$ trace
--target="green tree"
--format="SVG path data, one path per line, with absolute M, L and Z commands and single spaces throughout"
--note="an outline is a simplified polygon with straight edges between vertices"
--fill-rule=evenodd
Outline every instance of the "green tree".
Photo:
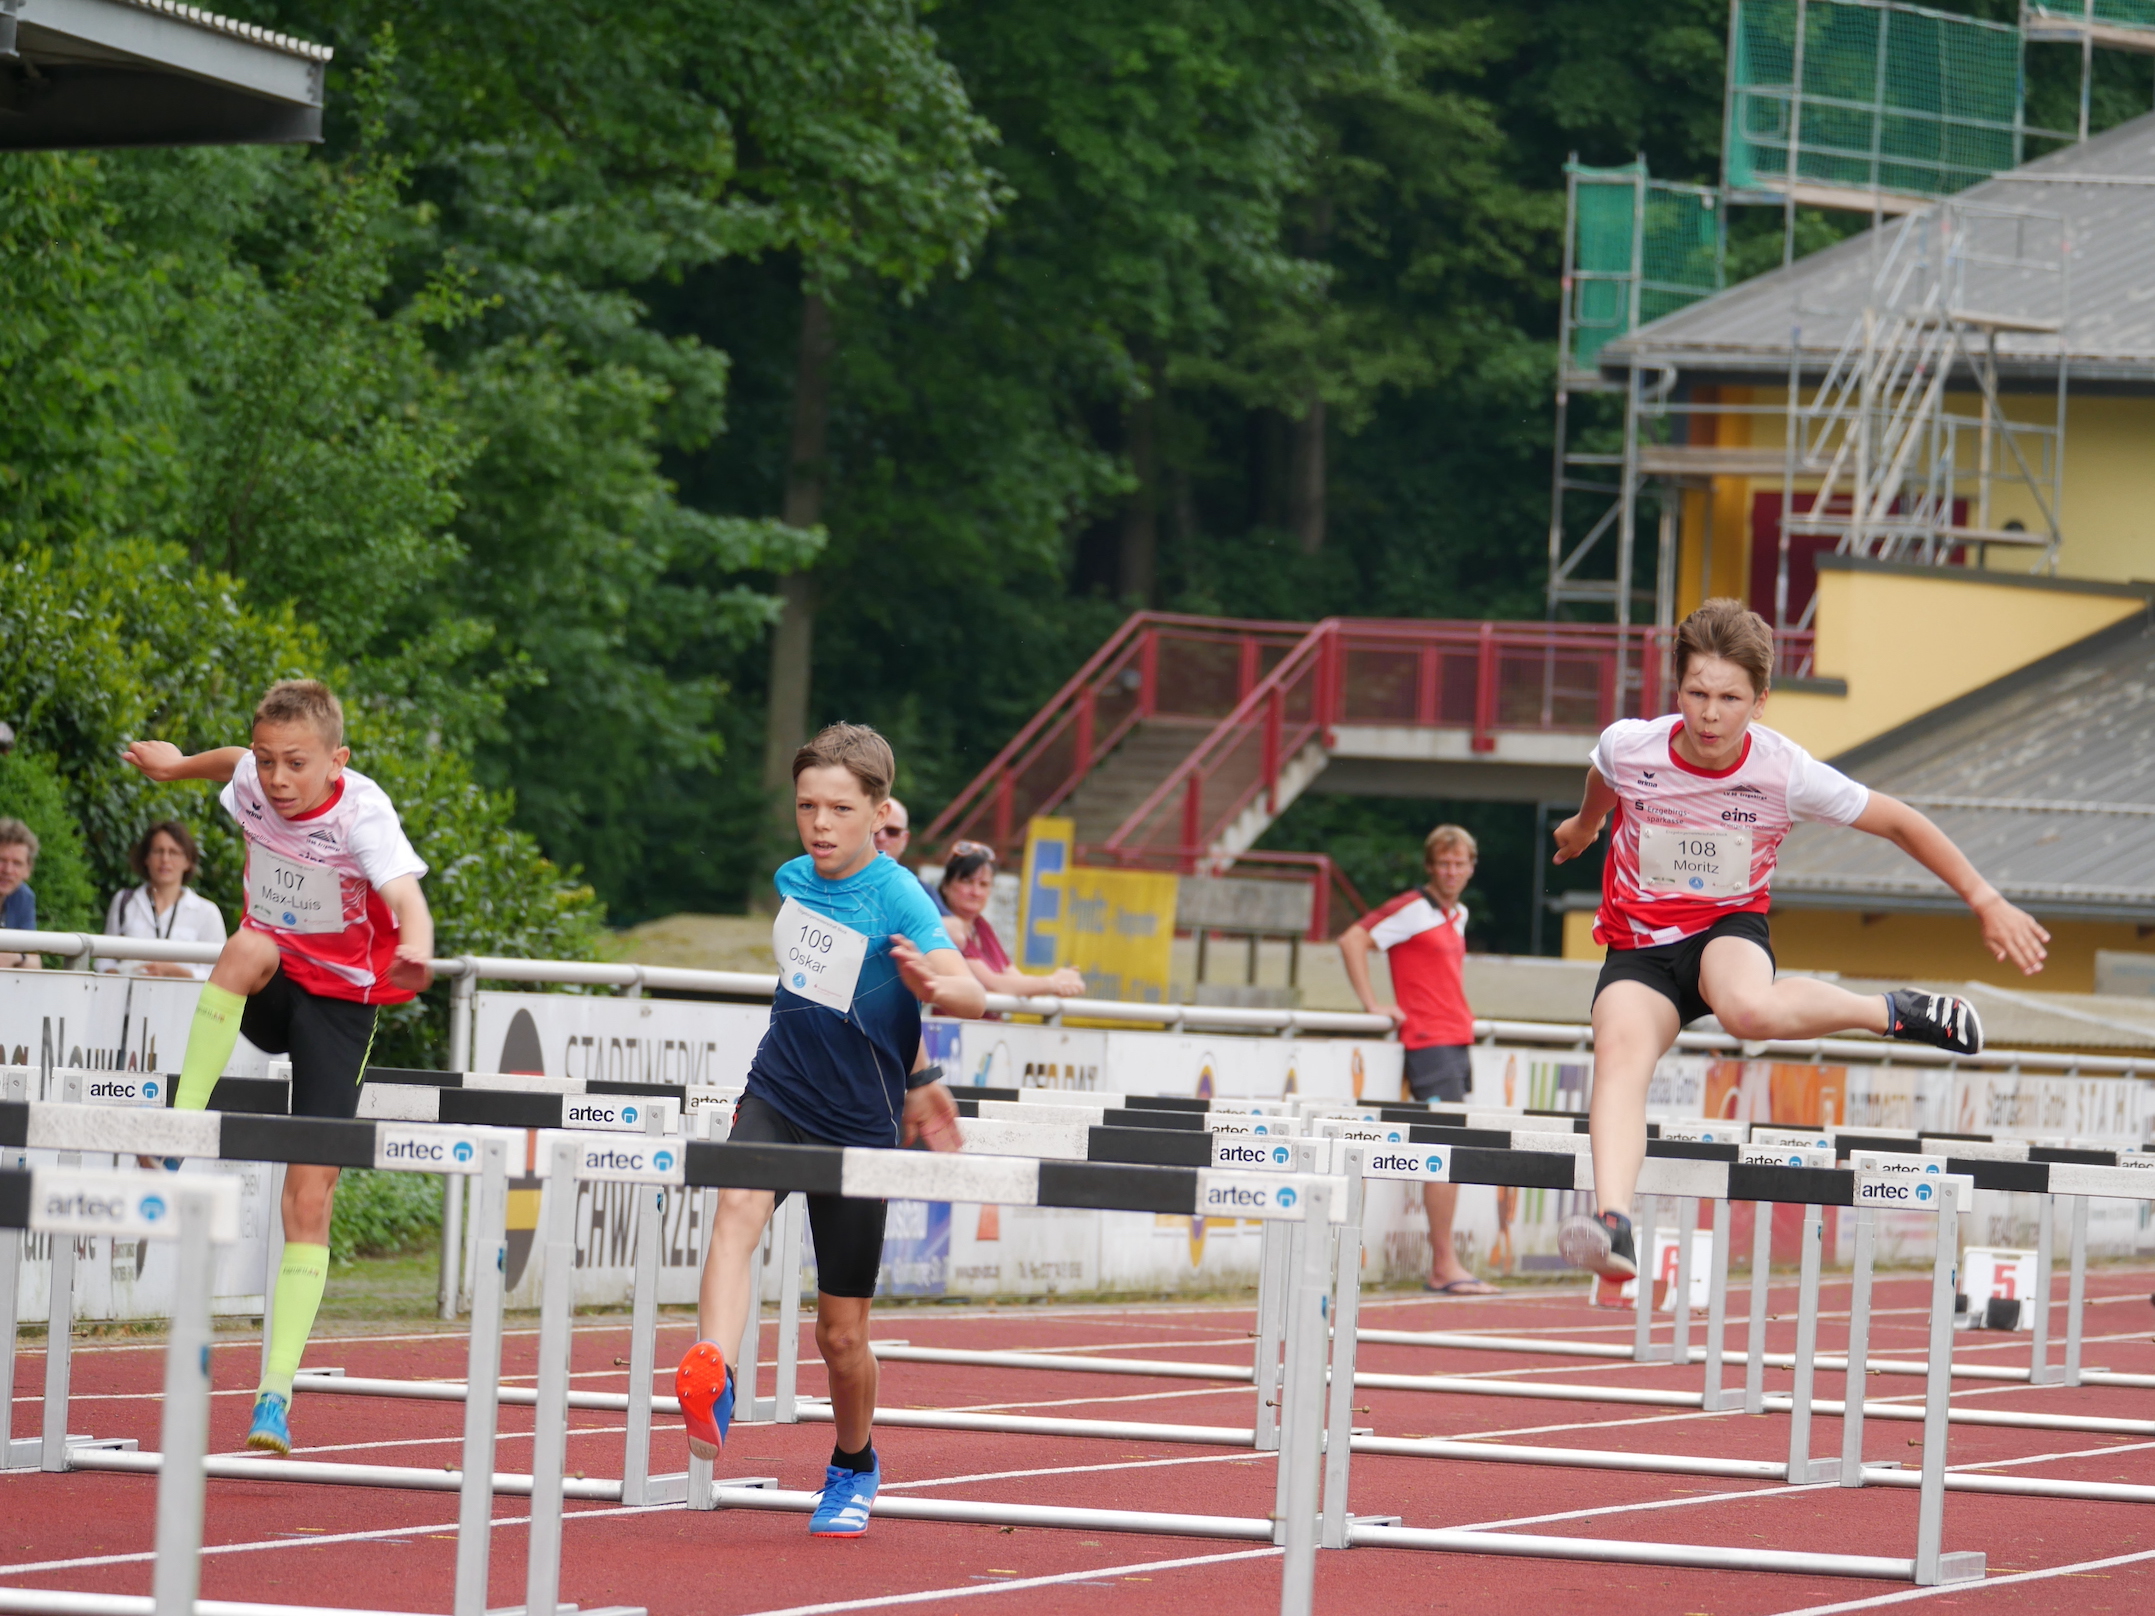
M 103 913 L 78 825 L 56 771 L 44 758 L 18 749 L 0 757 L 0 816 L 22 820 L 38 838 L 40 844 L 30 884 L 37 898 L 37 924 L 40 929 L 58 931 L 96 931 L 102 929 Z

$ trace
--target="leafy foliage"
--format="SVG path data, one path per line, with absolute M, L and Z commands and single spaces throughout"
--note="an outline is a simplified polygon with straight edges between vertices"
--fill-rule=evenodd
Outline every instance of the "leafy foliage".
M 226 10 L 336 47 L 323 148 L 0 156 L 0 382 L 0 628 L 0 711 L 58 771 L 100 880 L 146 815 L 184 807 L 210 836 L 210 892 L 229 894 L 235 849 L 203 799 L 121 778 L 110 747 L 134 732 L 223 743 L 266 677 L 329 670 L 355 708 L 355 743 L 424 839 L 445 948 L 588 952 L 601 896 L 618 919 L 735 904 L 761 874 L 767 647 L 781 576 L 814 569 L 814 718 L 860 717 L 892 735 L 919 827 L 1061 683 L 1132 603 L 1242 615 L 1540 615 L 1564 160 L 1649 162 L 1665 178 L 1718 177 L 1726 0 L 1148 0 L 673 0 L 585 10 L 486 0 L 422 9 L 372 0 L 227 0 Z M 1445 808 L 1309 802 L 1272 833 L 1341 852 L 1391 884 L 1377 845 Z M 828 437 L 804 469 L 795 426 L 805 296 L 832 311 Z M 1530 808 L 1472 809 L 1496 906 L 1529 913 Z M 2056 130 L 2077 118 L 2077 52 L 2029 52 L 2030 117 Z M 2099 52 L 2092 104 L 2098 130 L 2148 105 L 2148 65 Z M 1769 269 L 1782 253 L 1779 210 L 1743 209 L 1730 221 L 1732 273 Z M 1840 239 L 1862 218 L 1800 211 L 1798 251 Z M 776 520 L 803 470 L 820 489 L 818 526 Z M 2018 0 L 1946 0 L 1958 10 L 2009 19 Z M 1573 417 L 1586 442 L 1609 429 L 1586 402 Z
M 422 1249 L 440 1232 L 445 1181 L 434 1175 L 348 1168 L 340 1173 L 332 1206 L 329 1248 L 332 1264 L 347 1265 L 356 1257 L 390 1255 Z
M 39 839 L 39 849 L 30 885 L 36 895 L 38 928 L 59 931 L 95 931 L 101 929 L 102 915 L 79 828 L 69 807 L 60 780 L 51 766 L 40 757 L 19 750 L 0 757 L 0 816 L 22 820 Z

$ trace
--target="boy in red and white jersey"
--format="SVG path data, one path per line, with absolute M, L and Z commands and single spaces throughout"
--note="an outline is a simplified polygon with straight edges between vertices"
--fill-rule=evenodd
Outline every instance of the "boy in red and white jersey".
M 380 1006 L 407 1002 L 430 983 L 434 927 L 419 881 L 427 869 L 404 834 L 393 803 L 373 781 L 348 768 L 341 705 L 325 686 L 309 679 L 274 684 L 256 707 L 251 744 L 186 756 L 168 742 L 136 741 L 126 758 L 151 779 L 223 781 L 222 804 L 241 826 L 247 846 L 242 927 L 227 940 L 198 1003 L 173 1104 L 178 1109 L 203 1109 L 241 1034 L 266 1053 L 291 1055 L 293 1116 L 354 1117 Z M 323 1293 L 337 1167 L 293 1163 L 286 1171 L 282 1208 L 286 1243 L 275 1291 L 270 1340 L 247 1446 L 289 1452 L 288 1411 L 293 1381 Z
M 1862 1030 L 1972 1055 L 1983 1042 L 1977 1012 L 1963 999 L 1908 989 L 1863 996 L 1814 978 L 1777 979 L 1766 917 L 1777 847 L 1798 820 L 1844 825 L 1891 840 L 1951 888 L 1975 913 L 1992 954 L 2031 975 L 2042 968 L 2049 933 L 1998 893 L 1948 838 L 1918 810 L 1866 788 L 1755 721 L 1765 703 L 1774 651 L 1769 625 L 1734 599 L 1708 600 L 1679 627 L 1675 645 L 1680 716 L 1618 722 L 1604 731 L 1593 752 L 1581 810 L 1555 831 L 1559 864 L 1586 852 L 1614 814 L 1594 937 L 1608 948 L 1593 1007 L 1595 1067 L 1591 1120 L 1597 1214 L 1565 1221 L 1559 1247 L 1572 1264 L 1617 1279 L 1637 1273 L 1628 1213 L 1645 1151 L 1645 1099 L 1653 1069 L 1685 1023 L 1710 1013 L 1741 1040 L 1801 1039 Z
M 1470 1051 L 1474 1020 L 1462 981 L 1468 911 L 1460 899 L 1475 870 L 1479 850 L 1471 834 L 1458 825 L 1439 825 L 1424 840 L 1425 885 L 1396 896 L 1348 928 L 1338 941 L 1350 985 L 1367 1012 L 1391 1016 L 1404 1047 L 1406 1083 L 1415 1101 L 1464 1101 L 1471 1083 Z M 1431 1183 L 1422 1186 L 1432 1264 L 1424 1289 L 1447 1295 L 1496 1295 L 1496 1288 L 1476 1279 L 1460 1262 L 1451 1239 L 1459 1186 Z M 1386 953 L 1395 1002 L 1381 1006 L 1371 984 L 1368 957 L 1374 949 Z

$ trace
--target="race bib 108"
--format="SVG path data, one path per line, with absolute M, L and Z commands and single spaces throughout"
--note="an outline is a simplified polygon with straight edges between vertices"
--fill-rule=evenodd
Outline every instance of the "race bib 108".
M 1640 832 L 1641 884 L 1651 891 L 1714 898 L 1731 898 L 1746 895 L 1751 887 L 1752 841 L 1748 828 L 1686 830 L 1657 825 L 1642 825 Z
M 811 910 L 788 897 L 773 924 L 773 948 L 783 985 L 796 994 L 844 1014 L 850 1010 L 858 978 L 867 955 L 868 937 Z

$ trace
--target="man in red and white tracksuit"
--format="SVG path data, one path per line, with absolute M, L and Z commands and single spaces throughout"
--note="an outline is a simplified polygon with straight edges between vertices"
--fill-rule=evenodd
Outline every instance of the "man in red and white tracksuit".
M 1426 884 L 1394 897 L 1341 934 L 1340 947 L 1349 982 L 1367 1011 L 1392 1017 L 1405 1050 L 1406 1085 L 1417 1101 L 1463 1102 L 1471 1084 L 1470 1049 L 1474 1022 L 1462 979 L 1468 911 L 1460 899 L 1476 868 L 1477 846 L 1471 834 L 1457 825 L 1439 825 L 1424 841 Z M 1458 1193 L 1455 1185 L 1431 1183 L 1422 1186 L 1430 1236 L 1431 1268 L 1424 1288 L 1446 1295 L 1495 1295 L 1495 1288 L 1475 1278 L 1459 1260 L 1451 1238 Z M 1372 949 L 1386 953 L 1395 1003 L 1381 1006 L 1372 989 L 1368 961 Z

